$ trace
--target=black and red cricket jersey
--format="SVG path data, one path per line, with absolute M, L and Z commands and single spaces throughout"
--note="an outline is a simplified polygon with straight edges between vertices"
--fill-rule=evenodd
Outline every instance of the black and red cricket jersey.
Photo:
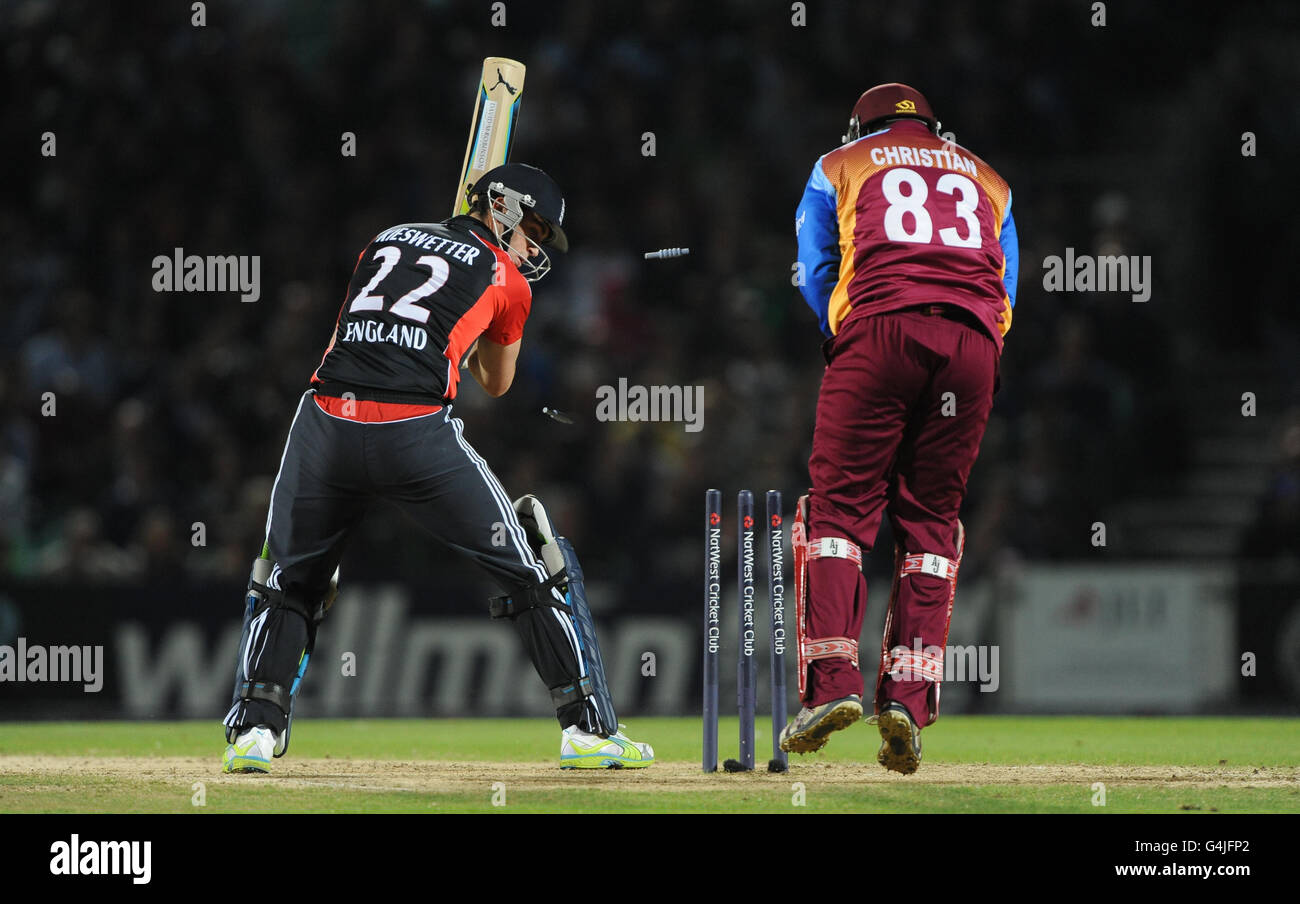
M 312 378 L 313 385 L 334 384 L 356 388 L 450 400 L 456 396 L 462 358 L 479 335 L 504 346 L 520 340 L 531 306 L 531 287 L 485 225 L 468 216 L 458 216 L 442 223 L 398 225 L 377 235 L 358 259 L 332 340 Z

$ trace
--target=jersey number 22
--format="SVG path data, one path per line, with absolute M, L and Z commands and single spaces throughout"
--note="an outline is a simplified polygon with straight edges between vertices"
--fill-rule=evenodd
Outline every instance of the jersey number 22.
M 417 259 L 416 264 L 430 269 L 431 275 L 427 280 L 398 299 L 389 310 L 392 314 L 421 323 L 428 323 L 429 310 L 416 304 L 416 302 L 434 293 L 446 283 L 450 273 L 449 264 L 442 256 L 426 255 Z M 380 268 L 349 307 L 349 313 L 372 310 L 383 311 L 385 296 L 381 294 L 372 294 L 400 261 L 401 253 L 397 248 L 386 246 L 378 249 L 373 258 L 380 260 Z

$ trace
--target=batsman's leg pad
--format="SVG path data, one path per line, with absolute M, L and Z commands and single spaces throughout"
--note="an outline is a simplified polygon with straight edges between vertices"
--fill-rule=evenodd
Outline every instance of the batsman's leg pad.
M 858 667 L 858 639 L 843 636 L 816 638 L 808 637 L 807 620 L 808 592 L 808 569 L 811 561 L 820 558 L 840 558 L 852 561 L 860 570 L 862 566 L 862 555 L 860 547 L 845 538 L 824 537 L 809 541 L 807 534 L 807 495 L 800 497 L 797 503 L 795 520 L 791 530 L 791 542 L 794 556 L 796 611 L 798 691 L 801 700 L 805 699 L 811 662 L 818 659 L 841 658 L 850 660 L 854 668 Z
M 270 725 L 280 736 L 274 756 L 282 757 L 288 748 L 294 704 L 306 672 L 314 646 L 318 627 L 337 596 L 337 567 L 323 598 L 309 607 L 294 593 L 286 593 L 278 587 L 278 573 L 269 559 L 259 557 L 254 563 L 245 602 L 244 620 L 231 705 L 224 721 L 228 743 L 232 743 L 244 729 L 261 724 Z
M 528 495 L 516 500 L 514 507 L 534 551 L 539 556 L 548 575 L 546 580 L 511 597 L 497 597 L 491 601 L 489 609 L 491 616 L 517 619 L 526 613 L 533 618 L 537 609 L 554 608 L 568 615 L 577 639 L 577 675 L 570 668 L 562 681 L 548 686 L 558 711 L 577 702 L 583 703 L 583 718 L 579 720 L 579 727 L 606 738 L 618 731 L 617 717 L 613 706 L 593 620 L 586 596 L 583 571 L 570 540 L 556 534 L 544 507 L 536 497 Z M 549 669 L 543 670 L 544 660 L 555 659 L 520 625 L 520 631 L 544 679 Z
M 963 523 L 957 520 L 957 555 L 955 559 L 928 553 L 906 553 L 901 545 L 896 546 L 894 575 L 883 635 L 876 693 L 876 714 L 888 703 L 886 676 L 902 680 L 925 680 L 931 683 L 927 694 L 928 718 L 924 725 L 932 724 L 938 717 L 944 657 L 946 651 L 958 572 L 964 550 L 965 533 Z M 903 644 L 896 634 L 895 615 L 902 580 L 911 574 L 926 574 L 947 579 L 950 587 L 944 622 L 942 643 L 916 650 Z
M 600 720 L 602 732 L 593 732 L 605 736 L 618 732 L 618 723 L 609 689 L 593 618 L 586 597 L 583 573 L 571 542 L 566 537 L 556 537 L 555 542 L 563 557 L 565 571 L 568 575 L 566 601 L 578 631 L 580 650 L 591 689 L 590 696 Z

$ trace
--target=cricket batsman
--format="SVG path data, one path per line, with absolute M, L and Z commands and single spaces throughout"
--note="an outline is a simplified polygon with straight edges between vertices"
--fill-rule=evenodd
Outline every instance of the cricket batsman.
M 805 276 L 800 292 L 819 320 L 826 366 L 817 405 L 808 496 L 800 500 L 793 534 L 797 590 L 799 679 L 803 708 L 781 734 L 781 749 L 802 754 L 823 748 L 832 733 L 861 719 L 864 685 L 857 648 L 868 597 L 862 564 L 887 513 L 897 545 L 873 708 L 882 740 L 878 760 L 887 770 L 914 773 L 921 762 L 920 729 L 935 722 L 963 536 L 958 516 L 992 404 L 1004 336 L 1012 323 L 1018 267 L 1018 246 L 1008 184 L 992 167 L 966 149 L 938 137 L 939 125 L 924 95 L 909 86 L 893 83 L 872 87 L 857 100 L 843 145 L 817 160 L 796 214 L 797 255 Z
M 361 252 L 331 339 L 294 416 L 271 495 L 263 553 L 252 566 L 232 702 L 224 722 L 227 743 L 223 772 L 265 772 L 288 748 L 293 705 L 305 675 L 320 623 L 333 601 L 345 541 L 374 501 L 388 499 L 434 541 L 481 566 L 505 591 L 488 605 L 491 616 L 511 621 L 553 700 L 561 729 L 561 768 L 640 768 L 654 763 L 653 749 L 624 737 L 614 712 L 586 599 L 582 572 L 570 541 L 557 534 L 539 500 L 525 495 L 513 503 L 487 463 L 466 440 L 463 422 L 450 415 L 463 368 L 494 398 L 510 389 L 532 300 L 530 284 L 550 270 L 549 251 L 567 251 L 564 199 L 557 184 L 543 171 L 517 162 L 490 168 L 468 190 L 469 212 L 441 222 L 400 225 L 383 231 Z

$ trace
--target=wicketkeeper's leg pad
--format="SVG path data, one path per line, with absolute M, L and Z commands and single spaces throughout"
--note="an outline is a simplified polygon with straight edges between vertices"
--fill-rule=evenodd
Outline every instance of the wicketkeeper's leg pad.
M 798 691 L 801 700 L 805 699 L 811 662 L 820 659 L 841 658 L 850 660 L 854 668 L 858 667 L 858 639 L 844 636 L 813 638 L 808 637 L 807 618 L 808 594 L 808 569 L 811 561 L 821 558 L 838 558 L 848 560 L 862 569 L 862 553 L 859 546 L 846 538 L 825 536 L 814 540 L 808 540 L 807 515 L 807 495 L 798 498 L 795 519 L 791 532 L 791 542 L 794 556 L 797 646 Z
M 584 576 L 574 548 L 567 538 L 557 535 L 541 501 L 529 494 L 515 501 L 514 509 L 533 549 L 543 563 L 548 579 L 513 595 L 493 598 L 488 609 L 493 618 L 512 618 L 542 678 L 546 682 L 562 722 L 569 722 L 566 712 L 579 712 L 573 720 L 582 729 L 607 738 L 619 730 L 585 589 Z M 544 615 L 551 608 L 567 615 L 577 641 L 576 660 L 570 653 L 573 645 L 556 638 L 555 623 Z
M 878 675 L 875 704 L 877 715 L 889 699 L 886 677 L 896 680 L 923 680 L 930 683 L 926 694 L 928 711 L 925 726 L 937 720 L 944 661 L 959 568 L 964 550 L 965 533 L 963 523 L 957 520 L 957 555 L 955 559 L 929 553 L 906 553 L 901 545 L 896 546 L 894 574 L 882 641 L 880 665 Z M 896 615 L 902 579 L 921 574 L 944 578 L 950 585 L 940 644 L 928 644 L 920 650 L 908 646 L 897 636 Z

